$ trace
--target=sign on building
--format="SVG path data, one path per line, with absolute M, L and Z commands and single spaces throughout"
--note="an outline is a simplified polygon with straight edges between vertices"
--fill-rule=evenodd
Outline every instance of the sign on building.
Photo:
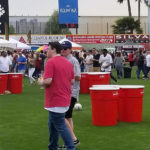
M 114 39 L 114 35 L 69 35 L 65 36 L 68 37 L 66 38 L 73 42 L 81 44 L 113 44 L 115 42 Z
M 59 24 L 61 28 L 78 28 L 78 0 L 59 0 Z
M 143 34 L 137 35 L 128 35 L 124 34 L 126 35 L 115 35 L 115 43 L 125 43 L 130 40 L 131 42 L 136 43 L 149 43 L 150 39 L 149 40 L 150 36 L 147 34 L 141 35 Z

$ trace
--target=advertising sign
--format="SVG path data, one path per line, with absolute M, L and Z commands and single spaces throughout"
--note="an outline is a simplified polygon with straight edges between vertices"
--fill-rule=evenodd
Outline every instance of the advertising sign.
M 0 0 L 0 34 L 5 34 L 5 26 L 6 24 L 8 28 L 9 26 L 9 17 L 8 4 L 8 0 Z
M 59 23 L 60 27 L 65 28 L 77 28 L 78 26 L 78 0 L 59 0 Z
M 129 40 L 134 43 L 149 43 L 150 39 L 149 41 L 150 36 L 147 34 L 143 34 L 145 35 L 139 34 L 141 35 L 115 35 L 115 43 L 124 43 Z
M 81 44 L 113 44 L 114 42 L 114 35 L 67 35 L 66 37 L 73 42 Z

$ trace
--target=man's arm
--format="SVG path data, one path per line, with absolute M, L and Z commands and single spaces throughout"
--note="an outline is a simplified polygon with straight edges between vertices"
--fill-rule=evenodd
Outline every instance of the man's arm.
M 74 85 L 75 81 L 75 79 L 72 79 L 71 81 L 71 85 Z
M 75 81 L 80 81 L 81 79 L 81 77 L 79 76 L 75 76 Z
M 38 81 L 38 85 L 43 86 L 50 86 L 50 85 L 52 82 L 52 78 L 48 78 L 46 79 L 40 78 Z

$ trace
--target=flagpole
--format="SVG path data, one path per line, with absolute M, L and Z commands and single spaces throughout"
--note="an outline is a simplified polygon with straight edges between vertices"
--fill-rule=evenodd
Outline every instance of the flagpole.
M 148 0 L 148 34 L 150 34 L 150 0 Z

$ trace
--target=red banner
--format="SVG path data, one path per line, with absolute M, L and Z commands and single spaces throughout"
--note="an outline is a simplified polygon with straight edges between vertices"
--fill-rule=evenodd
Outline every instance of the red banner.
M 114 35 L 69 35 L 65 36 L 68 37 L 66 38 L 73 42 L 81 44 L 114 44 L 115 40 L 114 39 Z

